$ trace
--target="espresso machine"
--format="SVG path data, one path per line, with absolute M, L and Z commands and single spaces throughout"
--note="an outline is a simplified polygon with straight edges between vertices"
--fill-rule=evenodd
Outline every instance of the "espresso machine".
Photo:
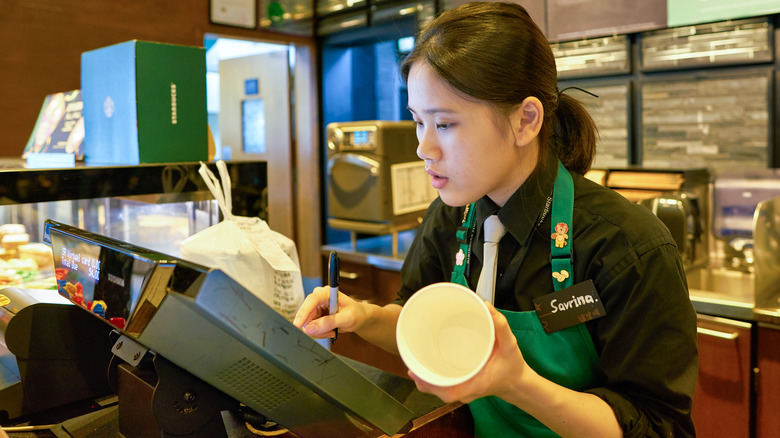
M 613 189 L 628 199 L 650 209 L 668 228 L 677 245 L 684 264 L 689 269 L 706 266 L 708 259 L 709 243 L 708 238 L 710 186 L 710 172 L 705 168 L 681 169 L 628 168 L 590 171 L 586 176 L 591 179 Z

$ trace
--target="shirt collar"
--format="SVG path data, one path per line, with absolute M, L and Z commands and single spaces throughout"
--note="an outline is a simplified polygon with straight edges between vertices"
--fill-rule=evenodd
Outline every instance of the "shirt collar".
M 545 207 L 549 208 L 548 199 L 552 196 L 554 183 L 558 167 L 558 160 L 554 153 L 549 151 L 540 166 L 536 168 L 521 186 L 508 200 L 502 209 L 489 198 L 485 196 L 476 203 L 477 223 L 477 229 L 481 233 L 483 221 L 492 214 L 498 214 L 499 218 L 509 234 L 510 234 L 521 244 L 525 243 L 529 234 L 536 226 L 545 213 Z

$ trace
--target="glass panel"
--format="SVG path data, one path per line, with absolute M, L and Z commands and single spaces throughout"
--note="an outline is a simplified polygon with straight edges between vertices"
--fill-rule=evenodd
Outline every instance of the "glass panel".
M 317 16 L 321 16 L 336 12 L 343 11 L 363 6 L 366 4 L 366 0 L 317 0 L 316 5 L 316 12 Z
M 433 2 L 429 1 L 418 1 L 420 2 L 397 3 L 393 3 L 376 7 L 372 10 L 371 17 L 372 23 L 376 23 L 384 21 L 391 21 L 416 14 L 419 26 L 422 27 L 433 19 L 435 15 L 435 6 Z
M 243 148 L 245 153 L 264 154 L 266 151 L 265 107 L 263 99 L 250 99 L 242 101 L 242 126 Z
M 260 4 L 260 18 L 259 23 L 262 28 L 268 28 L 285 33 L 310 36 L 313 35 L 313 1 L 289 0 L 263 0 Z
M 322 36 L 353 28 L 366 26 L 368 22 L 368 17 L 366 12 L 356 12 L 322 19 L 318 21 L 316 34 Z
M 180 256 L 180 244 L 187 237 L 219 222 L 219 209 L 215 200 L 189 201 L 161 204 L 145 202 L 143 195 L 136 197 L 107 198 L 67 201 L 58 201 L 0 206 L 0 237 L 2 244 L 0 251 L 0 286 L 23 285 L 28 288 L 54 288 L 52 249 L 43 243 L 44 222 L 48 219 L 70 224 L 83 229 L 176 257 Z

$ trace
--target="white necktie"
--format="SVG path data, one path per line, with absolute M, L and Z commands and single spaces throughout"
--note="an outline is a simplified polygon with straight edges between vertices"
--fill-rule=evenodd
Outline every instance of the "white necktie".
M 483 226 L 484 236 L 483 267 L 478 282 L 476 292 L 482 299 L 493 303 L 497 268 L 498 243 L 506 232 L 505 228 L 496 215 L 491 215 L 485 221 Z

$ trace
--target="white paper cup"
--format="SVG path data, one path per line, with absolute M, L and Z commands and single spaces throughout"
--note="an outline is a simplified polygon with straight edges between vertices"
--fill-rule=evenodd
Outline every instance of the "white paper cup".
M 452 386 L 464 382 L 474 376 L 486 363 L 492 351 L 495 337 L 493 322 L 486 305 L 481 298 L 468 288 L 454 283 L 435 283 L 420 289 L 405 303 L 400 314 L 396 329 L 396 339 L 400 355 L 406 366 L 417 376 L 428 383 L 439 386 Z

